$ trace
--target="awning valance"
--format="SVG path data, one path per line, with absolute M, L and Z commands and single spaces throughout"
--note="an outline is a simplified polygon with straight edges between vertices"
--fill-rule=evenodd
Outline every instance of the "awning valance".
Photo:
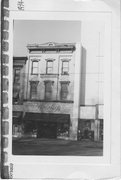
M 70 115 L 68 114 L 58 114 L 44 113 L 26 113 L 24 118 L 25 122 L 26 120 L 29 121 L 34 121 L 49 122 L 61 122 L 68 123 L 70 119 Z

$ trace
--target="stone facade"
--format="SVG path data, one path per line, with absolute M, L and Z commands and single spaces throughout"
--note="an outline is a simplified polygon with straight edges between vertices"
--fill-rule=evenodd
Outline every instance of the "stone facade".
M 82 94 L 81 90 L 82 70 L 82 54 L 81 56 L 82 49 L 81 45 L 77 43 L 70 44 L 54 43 L 52 42 L 44 44 L 35 44 L 27 45 L 28 53 L 28 57 L 14 57 L 13 62 L 14 75 L 13 78 L 13 103 L 14 101 L 13 109 L 14 113 L 13 114 L 14 119 L 16 119 L 15 112 L 22 112 L 18 114 L 18 119 L 24 119 L 21 121 L 22 125 L 26 122 L 33 122 L 31 126 L 35 126 L 35 130 L 40 125 L 38 121 L 39 121 L 44 123 L 45 119 L 49 122 L 51 120 L 47 119 L 47 114 L 50 114 L 51 118 L 50 119 L 56 124 L 57 128 L 64 125 L 65 119 L 69 117 L 68 125 L 66 124 L 68 127 L 68 138 L 73 140 L 77 140 L 79 135 L 78 132 L 82 132 L 84 129 L 86 127 L 94 133 L 94 140 L 100 140 L 99 129 L 100 120 L 97 114 L 97 107 L 102 113 L 102 109 L 95 105 L 85 106 L 81 106 L 81 99 Z M 61 121 L 64 124 L 58 125 Z M 98 115 L 102 118 L 101 113 Z M 37 115 L 37 120 L 35 115 L 35 114 Z M 82 126 L 86 126 L 83 129 Z M 22 129 L 20 132 L 24 132 Z M 61 119 L 59 118 L 61 114 Z M 21 129 L 19 126 L 18 129 Z

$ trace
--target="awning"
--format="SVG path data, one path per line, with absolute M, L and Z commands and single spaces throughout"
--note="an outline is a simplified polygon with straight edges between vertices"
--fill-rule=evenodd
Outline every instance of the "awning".
M 26 113 L 24 119 L 24 121 L 33 121 L 48 122 L 58 122 L 69 123 L 70 117 L 70 115 L 68 114 L 58 114 L 44 113 Z

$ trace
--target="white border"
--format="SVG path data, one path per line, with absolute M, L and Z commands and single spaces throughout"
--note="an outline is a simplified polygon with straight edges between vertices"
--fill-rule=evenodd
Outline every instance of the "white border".
M 120 136 L 119 138 L 120 130 L 120 75 L 120 52 L 119 54 L 120 49 L 119 34 L 120 36 L 119 22 L 117 22 L 117 15 L 113 11 L 103 13 L 101 12 L 96 13 L 96 17 L 94 12 L 79 11 L 77 12 L 43 12 L 11 11 L 10 14 L 10 36 L 9 40 L 10 44 L 10 54 L 9 75 L 9 82 L 10 86 L 9 91 L 9 108 L 10 122 L 12 122 L 12 69 L 13 65 L 12 61 L 13 55 L 13 20 L 61 20 L 72 20 L 76 21 L 91 20 L 105 20 L 105 24 L 107 44 L 106 45 L 110 53 L 107 53 L 106 57 L 105 66 L 105 70 L 106 74 L 105 79 L 105 103 L 104 132 L 105 136 L 104 141 L 104 157 L 99 157 L 69 156 L 32 156 L 18 156 L 12 155 L 12 123 L 10 123 L 10 130 L 9 149 L 8 164 L 13 163 L 14 167 L 13 176 L 15 178 L 56 178 L 79 177 L 79 178 L 83 176 L 91 178 L 104 178 L 109 177 L 120 176 Z

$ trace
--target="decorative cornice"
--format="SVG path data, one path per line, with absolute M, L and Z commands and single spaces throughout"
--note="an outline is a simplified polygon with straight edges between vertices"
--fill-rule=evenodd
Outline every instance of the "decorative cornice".
M 28 58 L 25 56 L 21 56 L 17 57 L 19 56 L 15 56 L 14 55 L 13 60 L 25 60 L 25 62 Z
M 75 48 L 75 43 L 62 43 L 48 42 L 49 43 L 41 44 L 28 44 L 27 47 L 31 53 L 31 51 L 37 51 L 39 50 L 40 51 L 56 51 L 54 50 L 59 51 L 75 51 L 76 47 Z
M 16 66 L 23 66 L 26 62 L 28 58 L 26 57 L 13 57 L 13 65 Z

